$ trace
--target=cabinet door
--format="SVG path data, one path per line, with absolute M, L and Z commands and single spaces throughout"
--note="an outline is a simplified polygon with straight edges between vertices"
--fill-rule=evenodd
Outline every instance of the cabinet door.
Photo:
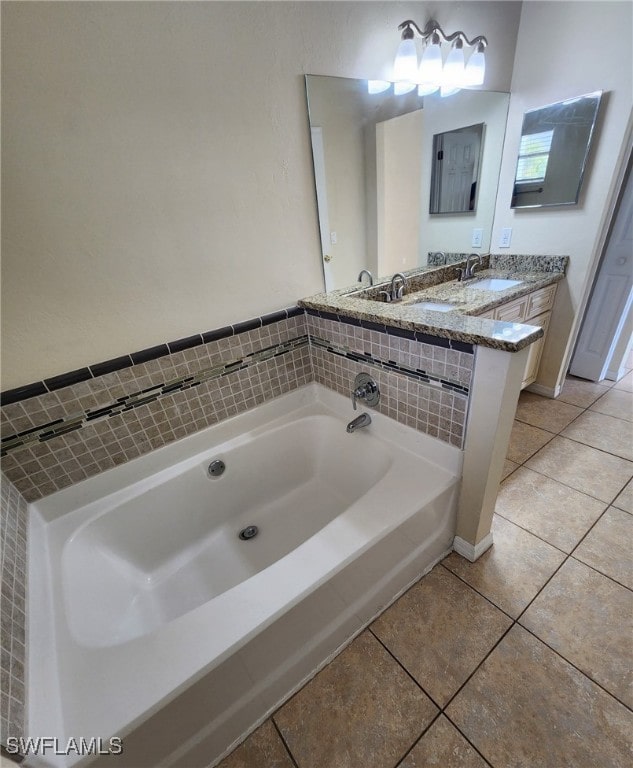
M 528 295 L 528 304 L 526 316 L 526 321 L 531 318 L 534 318 L 544 313 L 552 308 L 557 288 L 557 284 L 553 284 L 542 289 L 536 291 Z
M 528 300 L 529 296 L 525 296 L 518 299 L 506 303 L 496 308 L 494 312 L 494 318 L 501 321 L 510 322 L 524 322 L 527 315 Z
M 530 346 L 521 388 L 524 388 L 536 380 L 539 366 L 551 316 L 549 311 L 529 320 L 529 324 L 542 327 L 544 331 L 544 335 Z

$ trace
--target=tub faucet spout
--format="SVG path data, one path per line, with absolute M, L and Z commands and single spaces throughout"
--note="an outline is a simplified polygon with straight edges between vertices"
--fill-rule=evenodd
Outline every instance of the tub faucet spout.
M 352 433 L 359 429 L 371 425 L 371 418 L 369 414 L 364 412 L 357 417 L 348 423 L 346 430 L 348 433 Z

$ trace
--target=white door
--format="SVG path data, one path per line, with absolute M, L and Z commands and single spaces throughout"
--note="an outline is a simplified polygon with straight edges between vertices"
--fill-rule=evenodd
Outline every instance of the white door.
M 317 200 L 323 268 L 326 292 L 335 288 L 331 264 L 331 256 L 329 252 L 330 234 L 325 165 L 322 127 L 311 127 L 311 138 Z
M 626 321 L 633 299 L 633 173 L 629 172 L 615 217 L 614 225 L 602 260 L 583 322 L 570 367 L 570 373 L 575 376 L 593 381 L 599 381 L 605 378 L 611 359 L 623 332 L 628 333 Z
M 457 131 L 445 134 L 443 145 L 443 157 L 440 196 L 440 212 L 462 212 L 470 209 L 473 180 L 477 177 L 477 166 L 480 149 L 479 135 L 475 133 Z

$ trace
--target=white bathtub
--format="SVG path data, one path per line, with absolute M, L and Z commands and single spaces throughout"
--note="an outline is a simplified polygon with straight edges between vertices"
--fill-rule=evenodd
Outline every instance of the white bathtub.
M 344 426 L 355 415 L 348 400 L 314 383 L 241 415 L 37 502 L 30 507 L 29 562 L 28 736 L 55 737 L 62 746 L 71 738 L 123 737 L 123 754 L 99 759 L 109 766 L 209 766 L 263 719 L 412 582 L 452 548 L 462 452 L 373 412 L 371 426 L 348 435 Z M 50 753 L 28 758 L 27 765 L 69 765 L 86 761 Z M 221 477 L 211 477 L 206 469 L 215 458 L 227 465 Z M 240 541 L 238 533 L 251 524 L 260 528 L 257 537 Z

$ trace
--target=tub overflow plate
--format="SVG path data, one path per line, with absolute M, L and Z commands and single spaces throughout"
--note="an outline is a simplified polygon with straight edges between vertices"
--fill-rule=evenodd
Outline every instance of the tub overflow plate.
M 225 464 L 221 459 L 216 459 L 209 464 L 208 471 L 209 476 L 213 477 L 217 477 L 221 476 L 224 472 L 226 468 Z

